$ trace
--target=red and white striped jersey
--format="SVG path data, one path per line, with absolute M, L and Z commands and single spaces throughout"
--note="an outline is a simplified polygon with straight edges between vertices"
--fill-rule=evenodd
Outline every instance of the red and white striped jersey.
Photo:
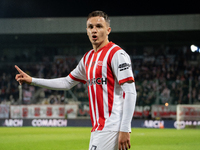
M 72 79 L 80 82 L 87 83 L 88 87 L 88 91 L 90 107 L 90 115 L 93 127 L 92 131 L 100 130 L 101 131 L 119 131 L 122 117 L 123 105 L 123 91 L 120 85 L 121 84 L 130 80 L 134 81 L 130 58 L 127 53 L 114 43 L 110 42 L 95 53 L 93 50 L 88 51 L 83 57 L 77 66 L 69 75 Z

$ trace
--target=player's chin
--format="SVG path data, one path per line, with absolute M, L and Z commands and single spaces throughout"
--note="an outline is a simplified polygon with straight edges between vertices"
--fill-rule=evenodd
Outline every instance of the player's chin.
M 94 45 L 98 45 L 100 43 L 96 40 L 92 40 L 91 43 Z

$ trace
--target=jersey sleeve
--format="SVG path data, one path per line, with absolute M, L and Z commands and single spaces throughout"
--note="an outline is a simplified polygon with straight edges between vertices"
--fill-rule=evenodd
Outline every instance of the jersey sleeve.
M 120 85 L 128 81 L 133 81 L 134 83 L 134 78 L 132 70 L 131 61 L 129 55 L 123 50 L 118 50 L 113 56 L 112 60 L 111 61 L 111 66 L 116 77 L 118 81 L 118 82 Z
M 86 73 L 84 65 L 83 58 L 82 58 L 79 63 L 76 67 L 69 75 L 69 77 L 76 81 L 77 81 L 81 82 L 85 84 L 86 82 Z

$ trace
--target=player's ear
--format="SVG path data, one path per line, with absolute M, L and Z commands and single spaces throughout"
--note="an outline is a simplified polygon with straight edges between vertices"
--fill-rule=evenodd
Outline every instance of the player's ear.
M 109 35 L 111 31 L 111 27 L 108 27 L 107 30 L 107 35 Z

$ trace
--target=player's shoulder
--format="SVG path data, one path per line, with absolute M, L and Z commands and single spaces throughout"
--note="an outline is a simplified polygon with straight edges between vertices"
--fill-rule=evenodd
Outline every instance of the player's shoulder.
M 110 47 L 112 47 L 112 50 L 118 50 L 122 49 L 120 46 L 112 42 L 110 42 Z
M 112 42 L 111 42 L 110 46 L 111 48 L 110 55 L 112 56 L 116 53 L 120 51 L 123 51 L 123 49 L 118 45 Z
M 116 44 L 114 44 L 114 47 L 112 51 L 113 54 L 118 55 L 128 56 L 128 55 L 125 50 L 118 45 Z

